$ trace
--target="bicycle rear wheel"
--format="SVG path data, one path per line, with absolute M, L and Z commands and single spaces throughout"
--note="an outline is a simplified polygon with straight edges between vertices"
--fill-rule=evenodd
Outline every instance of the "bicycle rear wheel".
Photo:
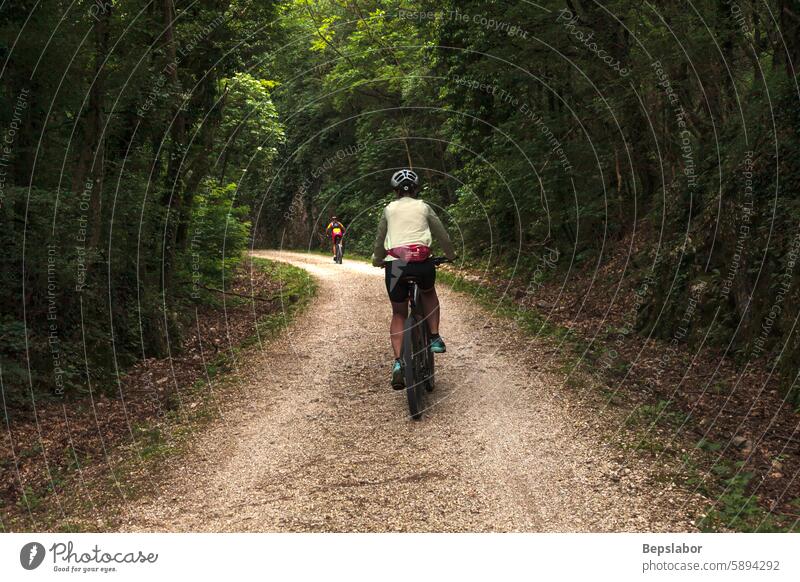
M 427 322 L 423 313 L 417 315 L 418 324 L 419 346 L 417 347 L 418 377 L 419 383 L 424 387 L 426 392 L 432 392 L 434 388 L 434 355 L 430 348 L 430 334 Z
M 419 374 L 417 368 L 417 355 L 419 352 L 419 342 L 417 339 L 419 335 L 416 318 L 411 314 L 406 320 L 404 328 L 403 343 L 403 359 L 406 389 L 406 393 L 410 415 L 412 419 L 418 420 L 422 417 L 423 405 L 423 388 L 422 383 L 418 381 Z

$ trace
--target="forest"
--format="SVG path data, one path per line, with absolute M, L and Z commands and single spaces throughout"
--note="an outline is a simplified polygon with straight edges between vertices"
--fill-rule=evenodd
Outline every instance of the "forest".
M 503 300 L 528 307 L 585 340 L 588 366 L 615 370 L 620 353 L 658 342 L 646 385 L 637 385 L 629 367 L 617 373 L 630 390 L 656 390 L 655 402 L 671 400 L 659 377 L 695 373 L 677 366 L 677 351 L 702 355 L 710 373 L 724 363 L 734 386 L 743 378 L 740 413 L 746 416 L 764 392 L 774 394 L 761 418 L 766 422 L 800 407 L 798 320 L 800 237 L 800 3 L 794 0 L 594 1 L 204 0 L 16 0 L 0 5 L 0 140 L 1 277 L 0 365 L 5 423 L 28 420 L 40 404 L 77 402 L 93 393 L 120 398 L 118 378 L 138 362 L 171 357 L 194 327 L 195 310 L 227 290 L 250 249 L 275 248 L 329 252 L 324 229 L 334 214 L 345 224 L 348 255 L 369 255 L 382 207 L 393 198 L 388 176 L 408 166 L 422 177 L 422 193 L 451 231 L 466 277 Z M 797 443 L 795 416 L 781 417 L 783 439 Z M 600 334 L 608 341 L 602 354 L 590 347 Z

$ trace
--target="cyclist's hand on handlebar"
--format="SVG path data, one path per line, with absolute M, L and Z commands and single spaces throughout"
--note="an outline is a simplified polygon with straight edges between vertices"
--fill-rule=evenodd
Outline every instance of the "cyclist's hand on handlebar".
M 450 257 L 444 257 L 440 256 L 438 257 L 434 257 L 433 260 L 436 265 L 441 265 L 441 264 L 454 262 L 456 260 L 456 256 Z

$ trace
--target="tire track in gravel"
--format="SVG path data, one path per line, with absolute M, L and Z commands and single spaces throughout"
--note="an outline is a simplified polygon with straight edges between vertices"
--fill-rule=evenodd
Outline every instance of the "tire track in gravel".
M 580 435 L 591 422 L 591 411 L 572 404 L 559 379 L 526 367 L 525 363 L 545 341 L 519 337 L 510 322 L 493 318 L 466 296 L 442 287 L 442 332 L 448 343 L 448 353 L 437 358 L 437 387 L 429 401 L 432 405 L 420 423 L 408 419 L 404 393 L 391 390 L 388 379 L 391 358 L 388 336 L 389 310 L 380 269 L 348 260 L 340 266 L 319 255 L 258 250 L 254 255 L 288 262 L 308 270 L 319 282 L 319 292 L 308 310 L 278 339 L 254 350 L 234 396 L 224 406 L 224 418 L 198 436 L 192 451 L 175 460 L 160 490 L 130 506 L 122 531 L 679 531 L 692 529 L 686 517 L 670 515 L 677 492 L 666 492 L 651 479 L 640 479 L 636 487 L 607 477 L 617 451 Z M 648 471 L 642 463 L 635 471 Z

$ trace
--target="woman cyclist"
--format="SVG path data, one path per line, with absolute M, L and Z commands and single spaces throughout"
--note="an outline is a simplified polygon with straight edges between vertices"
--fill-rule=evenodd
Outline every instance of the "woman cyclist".
M 385 207 L 379 224 L 372 257 L 373 266 L 386 266 L 385 282 L 392 308 L 390 335 L 395 358 L 392 370 L 392 386 L 396 389 L 404 389 L 403 370 L 401 356 L 402 339 L 404 322 L 408 315 L 408 285 L 403 277 L 412 276 L 418 279 L 422 297 L 423 310 L 428 322 L 431 338 L 431 350 L 436 353 L 445 353 L 445 344 L 439 333 L 440 308 L 435 286 L 436 269 L 431 259 L 430 247 L 434 238 L 440 243 L 446 257 L 452 260 L 455 255 L 449 236 L 434 210 L 425 202 L 416 198 L 419 188 L 419 177 L 410 168 L 393 173 L 390 183 L 398 198 Z

